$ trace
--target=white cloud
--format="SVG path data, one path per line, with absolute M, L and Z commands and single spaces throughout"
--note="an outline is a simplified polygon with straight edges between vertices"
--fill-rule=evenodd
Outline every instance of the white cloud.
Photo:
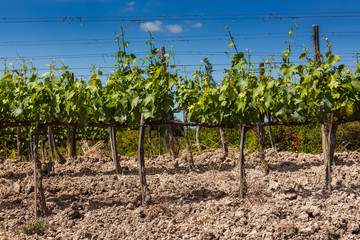
M 170 32 L 176 34 L 183 32 L 183 30 L 182 26 L 177 24 L 171 25 L 164 25 L 162 21 L 156 20 L 158 21 L 150 22 L 140 23 L 140 29 L 144 31 L 157 32 L 163 32 L 164 30 L 165 29 Z
M 202 23 L 199 22 L 195 24 L 192 26 L 195 28 L 201 28 L 202 27 Z
M 149 22 L 141 23 L 140 25 L 140 29 L 144 31 L 157 32 L 161 32 L 163 31 L 162 27 L 161 27 L 163 23 L 160 21 L 155 21 L 153 22 Z
M 135 1 L 130 1 L 132 2 L 127 2 L 127 4 L 129 7 L 133 7 L 136 3 Z
M 148 0 L 146 4 L 148 6 L 160 5 L 160 1 L 158 0 Z
M 128 7 L 121 10 L 124 12 L 130 12 L 135 10 L 134 6 L 136 3 L 136 1 L 129 1 L 131 2 L 127 2 L 126 4 Z
M 172 33 L 173 33 L 177 34 L 182 32 L 183 30 L 181 25 L 176 24 L 174 25 L 168 25 L 167 24 L 166 29 Z

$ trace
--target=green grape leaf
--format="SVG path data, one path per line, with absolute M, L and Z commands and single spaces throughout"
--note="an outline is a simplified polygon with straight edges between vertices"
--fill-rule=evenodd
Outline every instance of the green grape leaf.
M 351 84 L 356 91 L 359 92 L 360 92 L 360 80 L 356 79 L 355 79 L 351 81 Z

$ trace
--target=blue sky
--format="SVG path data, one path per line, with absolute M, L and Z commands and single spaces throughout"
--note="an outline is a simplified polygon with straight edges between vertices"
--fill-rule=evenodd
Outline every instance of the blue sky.
M 229 66 L 234 49 L 229 49 L 225 30 L 222 25 L 227 24 L 235 37 L 239 50 L 244 51 L 248 48 L 252 53 L 252 61 L 257 63 L 274 54 L 277 60 L 286 46 L 290 26 L 297 23 L 293 40 L 299 45 L 307 44 L 312 52 L 311 26 L 319 23 L 321 37 L 326 36 L 333 45 L 333 52 L 339 53 L 344 63 L 352 66 L 355 52 L 360 50 L 359 42 L 360 38 L 360 2 L 352 0 L 306 1 L 219 1 L 198 1 L 132 0 L 128 1 L 100 0 L 15 0 L 3 1 L 0 10 L 0 26 L 1 30 L 0 45 L 2 62 L 11 62 L 14 57 L 32 58 L 35 66 L 40 69 L 47 68 L 46 64 L 51 62 L 51 58 L 62 60 L 78 75 L 88 75 L 91 63 L 104 67 L 103 72 L 109 72 L 114 63 L 112 54 L 118 49 L 113 39 L 118 26 L 125 26 L 126 36 L 130 43 L 130 50 L 140 58 L 146 55 L 148 47 L 145 43 L 149 37 L 146 28 L 152 31 L 157 47 L 164 46 L 168 49 L 172 45 L 176 57 L 175 62 L 191 74 L 203 58 L 207 56 L 214 65 L 214 75 L 216 80 L 221 81 L 223 69 Z M 62 22 L 28 22 L 42 20 L 60 20 L 47 17 L 68 17 Z M 294 62 L 301 48 L 294 48 Z M 136 19 L 141 21 L 113 21 L 116 19 Z M 321 41 L 321 50 L 325 51 L 325 42 Z M 241 19 L 234 14 L 244 14 Z M 10 21 L 19 21 L 16 23 L 4 23 Z M 338 16 L 335 18 L 323 17 L 325 16 Z M 181 20 L 170 20 L 175 18 L 181 18 Z M 96 20 L 91 23 L 86 20 Z M 350 15 L 354 17 L 343 17 Z M 288 18 L 294 16 L 299 18 Z

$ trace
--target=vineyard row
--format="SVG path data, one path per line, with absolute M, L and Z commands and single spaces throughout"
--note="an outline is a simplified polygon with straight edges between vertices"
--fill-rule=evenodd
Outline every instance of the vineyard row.
M 322 123 L 324 161 L 325 160 L 326 185 L 331 192 L 331 165 L 337 126 L 339 123 L 360 120 L 360 62 L 352 72 L 345 64 L 340 64 L 340 56 L 332 54 L 330 42 L 324 55 L 320 53 L 318 26 L 313 27 L 314 50 L 314 59 L 309 56 L 309 49 L 305 46 L 299 59 L 306 61 L 300 64 L 290 63 L 294 43 L 291 39 L 293 31 L 289 32 L 288 46 L 281 54 L 283 61 L 277 73 L 271 58 L 260 65 L 259 75 L 255 71 L 255 64 L 251 62 L 250 55 L 239 51 L 234 38 L 228 28 L 230 46 L 236 53 L 232 58 L 231 67 L 224 70 L 224 79 L 218 83 L 212 78 L 212 66 L 208 59 L 204 58 L 201 68 L 189 79 L 178 74 L 176 66 L 170 64 L 171 50 L 166 55 L 164 47 L 156 49 L 152 35 L 147 43 L 150 49 L 150 55 L 140 60 L 133 54 L 126 52 L 130 43 L 125 40 L 123 31 L 117 35 L 118 51 L 115 57 L 114 71 L 109 75 L 104 86 L 101 81 L 102 71 L 94 66 L 89 80 L 74 78 L 74 74 L 66 70 L 67 65 L 59 70 L 53 64 L 49 64 L 50 70 L 40 76 L 30 63 L 24 62 L 21 70 L 10 69 L 7 65 L 0 80 L 0 127 L 12 127 L 31 126 L 32 148 L 34 158 L 36 202 L 43 213 L 47 212 L 46 203 L 42 187 L 41 165 L 38 154 L 40 128 L 48 127 L 49 143 L 56 150 L 52 126 L 89 126 L 110 128 L 110 145 L 117 173 L 121 173 L 116 144 L 116 127 L 139 128 L 138 155 L 143 204 L 148 203 L 151 199 L 149 190 L 147 186 L 144 156 L 144 139 L 145 127 L 153 125 L 165 125 L 169 136 L 170 155 L 175 161 L 173 125 L 184 126 L 188 161 L 190 171 L 194 168 L 191 151 L 187 137 L 187 126 L 220 127 L 221 134 L 224 127 L 239 127 L 241 132 L 240 153 L 240 196 L 245 197 L 246 187 L 244 161 L 244 140 L 249 127 L 258 126 L 260 145 L 263 145 L 264 125 L 288 125 L 314 123 Z M 173 115 L 175 107 L 183 112 L 183 122 L 175 121 Z M 264 172 L 268 172 L 267 162 L 262 158 Z M 74 138 L 74 132 L 67 137 Z

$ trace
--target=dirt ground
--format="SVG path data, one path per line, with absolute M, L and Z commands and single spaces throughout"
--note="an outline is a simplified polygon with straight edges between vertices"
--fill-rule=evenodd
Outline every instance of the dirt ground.
M 68 160 L 65 165 L 55 165 L 55 172 L 45 177 L 43 183 L 48 206 L 52 213 L 46 217 L 49 227 L 42 236 L 27 236 L 18 230 L 21 225 L 34 217 L 33 164 L 29 162 L 18 162 L 9 159 L 0 164 L 0 239 L 360 239 L 360 152 L 336 153 L 336 164 L 333 168 L 332 193 L 325 191 L 325 171 L 320 155 L 301 154 L 268 150 L 265 157 L 270 163 L 271 173 L 264 177 L 259 164 L 258 153 L 245 155 L 248 192 L 246 199 L 240 199 L 238 182 L 237 151 L 232 151 L 227 159 L 221 160 L 221 150 L 195 156 L 196 172 L 188 172 L 185 160 L 180 158 L 178 167 L 166 157 L 162 156 L 146 160 L 147 178 L 153 202 L 150 206 L 142 207 L 139 201 L 140 187 L 136 159 L 124 157 L 120 162 L 126 171 L 119 177 L 115 174 L 113 162 L 106 156 L 86 156 Z

